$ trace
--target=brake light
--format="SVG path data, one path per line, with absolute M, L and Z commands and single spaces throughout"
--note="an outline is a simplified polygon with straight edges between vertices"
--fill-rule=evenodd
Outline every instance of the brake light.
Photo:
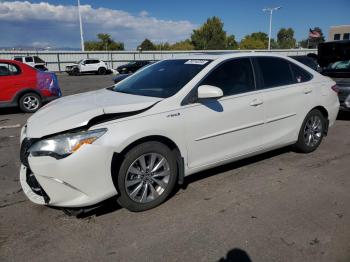
M 337 93 L 338 95 L 339 91 L 339 87 L 336 85 L 335 85 L 331 87 L 333 91 Z

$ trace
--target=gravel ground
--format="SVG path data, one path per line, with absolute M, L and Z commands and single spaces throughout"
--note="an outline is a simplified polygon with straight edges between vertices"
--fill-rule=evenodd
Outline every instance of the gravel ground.
M 196 174 L 186 178 L 186 186 L 178 190 L 171 199 L 156 209 L 141 213 L 132 213 L 117 206 L 113 198 L 100 208 L 77 218 L 68 216 L 59 210 L 33 204 L 26 199 L 19 185 L 19 126 L 24 124 L 29 115 L 12 109 L 0 111 L 0 261 L 219 261 L 304 261 L 350 261 L 350 173 L 349 169 L 350 157 L 350 114 L 340 114 L 336 123 L 317 151 L 307 155 L 295 153 L 289 148 L 285 148 Z M 111 85 L 111 76 L 88 76 L 70 77 L 60 74 L 59 79 L 64 95 L 93 90 Z M 2 129 L 4 125 L 12 128 Z

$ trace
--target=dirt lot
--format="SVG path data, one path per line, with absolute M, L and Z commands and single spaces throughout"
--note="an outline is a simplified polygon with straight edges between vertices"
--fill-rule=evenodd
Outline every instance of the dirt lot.
M 24 124 L 29 115 L 20 113 L 15 110 L 1 110 L 0 115 L 0 261 L 219 261 L 294 261 L 350 261 L 350 114 L 341 114 L 336 123 L 317 151 L 309 155 L 298 154 L 286 148 L 197 174 L 186 178 L 186 187 L 177 191 L 176 195 L 158 208 L 142 213 L 132 213 L 117 206 L 112 198 L 102 207 L 79 218 L 66 216 L 62 211 L 32 204 L 24 195 L 19 184 L 19 126 Z M 82 76 L 78 77 L 58 76 L 64 96 L 112 85 L 111 76 Z M 5 125 L 13 128 L 2 129 Z

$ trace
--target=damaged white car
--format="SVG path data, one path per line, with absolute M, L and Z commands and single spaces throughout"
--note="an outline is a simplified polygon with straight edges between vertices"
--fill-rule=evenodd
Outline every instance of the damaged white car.
M 182 184 L 185 176 L 220 165 L 288 145 L 294 145 L 300 151 L 306 153 L 314 151 L 320 144 L 329 127 L 334 124 L 339 108 L 337 88 L 332 80 L 287 57 L 269 54 L 244 53 L 217 56 L 201 55 L 160 61 L 141 70 L 110 88 L 61 98 L 45 106 L 32 116 L 22 130 L 21 139 L 21 157 L 20 180 L 25 193 L 32 202 L 68 208 L 90 206 L 116 195 L 120 205 L 132 211 L 142 211 L 155 207 L 166 200 L 177 183 Z

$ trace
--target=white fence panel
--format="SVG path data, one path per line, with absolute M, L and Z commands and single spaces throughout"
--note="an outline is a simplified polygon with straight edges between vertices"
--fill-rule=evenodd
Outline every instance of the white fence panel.
M 91 51 L 87 52 L 73 51 L 0 51 L 0 59 L 13 59 L 14 56 L 19 56 L 36 55 L 47 62 L 48 70 L 60 72 L 64 71 L 67 65 L 86 58 L 93 58 L 100 59 L 106 62 L 109 68 L 113 68 L 131 61 L 140 60 L 157 60 L 180 57 L 189 54 L 203 53 L 210 54 L 235 53 L 236 52 L 269 52 L 287 55 L 305 55 L 309 53 L 317 53 L 317 49 L 281 49 L 277 50 L 219 50 L 187 51 L 147 51 L 143 52 L 133 51 Z

